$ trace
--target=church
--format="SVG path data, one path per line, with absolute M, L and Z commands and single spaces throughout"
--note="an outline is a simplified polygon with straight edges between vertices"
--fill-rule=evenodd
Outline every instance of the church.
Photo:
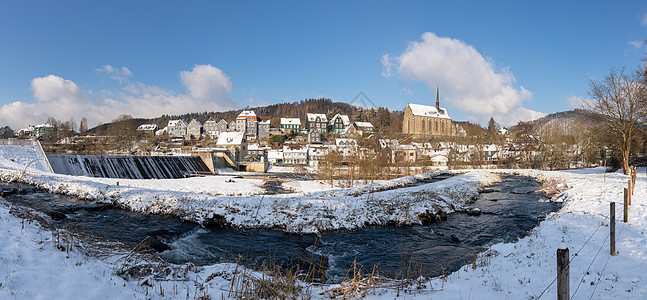
M 451 126 L 452 128 L 451 118 L 447 112 L 447 110 L 439 107 L 439 98 L 438 91 L 437 89 L 436 106 L 432 106 L 409 103 L 405 110 L 402 128 L 402 132 L 408 134 L 424 135 L 445 136 L 451 135 Z

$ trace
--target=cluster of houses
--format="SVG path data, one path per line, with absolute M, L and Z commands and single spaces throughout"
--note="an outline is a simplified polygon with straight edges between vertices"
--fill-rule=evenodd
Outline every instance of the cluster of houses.
M 156 124 L 144 124 L 138 127 L 139 131 L 153 133 L 157 136 L 167 134 L 172 140 L 199 140 L 206 137 L 217 140 L 221 134 L 227 132 L 243 132 L 246 141 L 256 141 L 267 140 L 271 135 L 278 134 L 300 133 L 306 134 L 309 143 L 318 144 L 325 142 L 321 135 L 328 132 L 336 133 L 342 135 L 371 135 L 374 131 L 374 126 L 368 122 L 351 122 L 347 115 L 336 114 L 329 122 L 325 114 L 306 113 L 306 122 L 302 125 L 301 118 L 280 118 L 280 128 L 273 130 L 270 125 L 270 120 L 261 121 L 253 110 L 244 110 L 231 123 L 221 118 L 220 122 L 210 117 L 204 124 L 193 118 L 189 123 L 183 120 L 170 120 L 166 127 L 160 129 Z
M 203 124 L 195 119 L 188 122 L 181 120 L 170 120 L 164 129 L 155 124 L 143 124 L 136 129 L 140 132 L 160 136 L 167 135 L 170 141 L 195 141 L 208 138 L 216 141 L 215 146 L 206 150 L 226 152 L 226 156 L 236 164 L 248 162 L 261 162 L 277 165 L 299 165 L 317 167 L 322 159 L 332 150 L 337 151 L 346 160 L 358 157 L 375 157 L 375 150 L 386 151 L 393 163 L 412 163 L 423 160 L 432 165 L 447 165 L 450 160 L 469 161 L 477 150 L 481 160 L 497 161 L 509 151 L 489 145 L 479 147 L 444 143 L 415 143 L 402 144 L 397 140 L 379 139 L 379 147 L 370 149 L 361 147 L 358 142 L 363 138 L 373 134 L 376 130 L 370 122 L 351 122 L 349 115 L 337 114 L 329 119 L 325 114 L 307 113 L 302 124 L 302 118 L 280 118 L 279 128 L 273 128 L 270 124 L 270 120 L 262 120 L 251 110 L 244 110 L 232 121 L 209 119 Z M 402 132 L 414 136 L 444 136 L 465 134 L 460 126 L 454 126 L 446 109 L 439 107 L 438 98 L 435 106 L 409 103 L 405 109 Z M 20 131 L 25 135 L 36 137 L 46 135 L 55 129 L 50 123 L 30 127 Z M 279 134 L 294 137 L 278 145 L 268 143 L 270 136 Z M 189 150 L 186 146 L 171 150 L 182 153 Z

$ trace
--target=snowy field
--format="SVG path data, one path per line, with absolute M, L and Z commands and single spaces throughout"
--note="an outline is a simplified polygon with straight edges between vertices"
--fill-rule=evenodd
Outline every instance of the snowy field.
M 414 179 L 404 178 L 348 189 L 323 190 L 272 197 L 249 194 L 242 196 L 222 196 L 215 183 L 191 183 L 206 178 L 190 179 L 183 183 L 165 182 L 161 180 L 145 183 L 119 180 L 120 186 L 102 179 L 57 175 L 30 168 L 21 170 L 14 162 L 0 159 L 0 175 L 4 181 L 20 181 L 37 185 L 54 192 L 113 202 L 137 211 L 152 213 L 170 213 L 199 221 L 220 216 L 233 225 L 255 227 L 278 226 L 291 232 L 311 232 L 339 228 L 358 228 L 367 223 L 395 222 L 405 224 L 419 222 L 418 213 L 439 209 L 449 211 L 460 207 L 483 186 L 498 180 L 497 172 L 532 176 L 543 182 L 557 182 L 566 191 L 553 198 L 564 203 L 563 209 L 552 214 L 527 236 L 514 243 L 498 244 L 479 256 L 477 263 L 468 265 L 445 277 L 419 281 L 406 292 L 398 291 L 393 283 L 384 283 L 387 287 L 362 289 L 361 293 L 369 299 L 413 298 L 418 299 L 538 299 L 554 299 L 556 294 L 556 284 L 551 284 L 556 274 L 555 251 L 561 244 L 569 248 L 571 259 L 570 287 L 574 299 L 647 299 L 646 271 L 647 267 L 647 181 L 644 168 L 639 171 L 628 223 L 622 223 L 622 188 L 626 187 L 629 177 L 618 173 L 602 175 L 600 169 L 566 171 L 506 170 L 473 171 L 438 182 L 393 190 L 384 190 Z M 116 274 L 125 253 L 99 259 L 83 255 L 78 248 L 61 250 L 61 241 L 35 222 L 27 222 L 9 212 L 10 207 L 0 204 L 0 299 L 104 299 L 192 299 L 207 294 L 213 299 L 230 296 L 231 282 L 242 270 L 231 263 L 204 267 L 184 267 L 184 272 L 171 272 L 164 278 L 150 276 L 126 280 Z M 616 202 L 616 256 L 609 256 L 609 204 L 612 200 Z M 300 283 L 309 289 L 313 298 L 326 298 L 334 294 L 333 290 L 342 291 L 349 285 L 311 285 Z M 260 187 L 258 182 L 236 180 L 233 190 Z M 437 173 L 417 175 L 422 178 L 433 176 Z M 252 277 L 261 278 L 262 274 L 252 272 Z M 209 192 L 202 186 L 214 185 Z

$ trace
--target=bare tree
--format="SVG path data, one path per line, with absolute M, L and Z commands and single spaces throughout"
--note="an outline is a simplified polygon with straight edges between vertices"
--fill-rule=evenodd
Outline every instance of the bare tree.
M 620 152 L 621 156 L 623 170 L 625 174 L 629 174 L 629 156 L 631 152 L 631 145 L 639 132 L 641 124 L 647 119 L 647 111 L 645 105 L 645 86 L 641 81 L 641 75 L 645 73 L 637 72 L 627 73 L 623 68 L 619 70 L 612 69 L 609 74 L 601 81 L 591 80 L 589 94 L 592 100 L 588 105 L 587 109 L 601 115 L 609 131 L 615 145 Z
M 121 115 L 113 120 L 108 127 L 105 134 L 111 137 L 111 143 L 115 146 L 118 151 L 125 153 L 132 153 L 135 147 L 135 144 L 137 140 L 137 126 L 131 115 Z
M 330 186 L 333 187 L 334 185 L 334 179 L 337 174 L 339 170 L 339 167 L 343 158 L 341 154 L 335 149 L 330 149 L 326 155 L 320 160 L 319 173 L 322 180 L 329 180 Z

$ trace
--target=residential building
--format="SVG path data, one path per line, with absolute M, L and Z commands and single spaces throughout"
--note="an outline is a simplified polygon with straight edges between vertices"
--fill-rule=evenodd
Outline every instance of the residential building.
M 277 165 L 282 165 L 284 157 L 282 148 L 278 148 L 280 149 L 271 149 L 267 151 L 268 161 L 270 164 Z
M 314 167 L 319 167 L 319 162 L 324 159 L 324 157 L 328 154 L 329 150 L 329 146 L 325 145 L 309 145 L 308 148 L 308 162 L 309 166 Z
M 247 140 L 256 140 L 258 136 L 258 132 L 259 122 L 257 121 L 247 121 L 245 127 L 245 133 Z
M 139 126 L 138 126 L 137 130 L 143 132 L 154 132 L 158 130 L 159 130 L 159 126 L 156 124 L 143 124 Z
M 246 123 L 249 122 L 258 122 L 258 119 L 254 111 L 247 110 L 243 110 L 237 117 L 235 122 L 236 126 L 236 130 L 234 131 L 245 131 L 247 127 Z
M 223 132 L 227 132 L 230 131 L 230 124 L 226 121 L 223 119 L 221 119 L 217 124 L 216 131 L 218 134 Z M 233 123 L 231 127 L 235 127 Z
M 0 129 L 0 137 L 7 138 L 13 137 L 14 135 L 14 131 L 9 126 L 5 126 L 1 128 Z
M 347 136 L 351 136 L 360 137 L 374 133 L 374 129 L 373 125 L 369 122 L 354 122 L 353 124 L 349 126 L 343 131 L 342 135 Z
M 328 125 L 328 121 L 326 115 L 324 114 L 307 113 L 306 128 L 309 132 L 313 130 L 317 130 L 321 133 L 326 133 L 327 131 Z
M 167 129 L 167 134 L 171 137 L 173 138 L 178 137 L 185 137 L 187 134 L 187 130 L 188 124 L 183 120 L 171 120 L 168 122 Z
M 267 121 L 262 121 L 258 122 L 258 139 L 261 140 L 265 140 L 269 139 L 270 133 L 270 120 L 265 120 Z
M 24 134 L 24 136 L 30 136 L 33 138 L 41 138 L 46 137 L 46 138 L 54 136 L 56 131 L 56 126 L 53 124 L 47 123 L 42 124 L 33 126 L 31 124 L 27 129 L 27 130 Z
M 190 139 L 199 139 L 202 137 L 202 133 L 203 127 L 201 123 L 198 120 L 194 119 L 187 125 L 187 137 Z
M 421 135 L 442 135 L 447 136 L 452 134 L 452 123 L 451 118 L 448 114 L 446 109 L 439 107 L 438 90 L 437 92 L 436 107 L 432 106 L 410 103 L 406 106 L 403 122 L 402 133 Z
M 303 145 L 289 145 L 283 146 L 283 160 L 284 164 L 299 164 L 304 165 L 308 163 L 308 148 Z
M 143 124 L 139 126 L 138 125 L 137 131 L 142 134 L 146 136 L 154 136 L 159 129 L 159 126 L 156 124 Z
M 330 121 L 328 125 L 329 129 L 329 132 L 338 133 L 342 133 L 350 124 L 349 116 L 347 115 L 336 114 Z
M 357 142 L 355 139 L 349 138 L 336 138 L 335 141 L 335 146 L 337 150 L 341 153 L 343 157 L 347 157 L 356 155 L 357 153 L 358 147 Z
M 218 124 L 214 119 L 210 117 L 203 125 L 203 133 L 213 139 L 217 137 L 219 134 L 218 128 Z
M 311 144 L 319 144 L 323 142 L 323 138 L 321 132 L 317 130 L 313 130 L 308 133 L 308 143 Z
M 281 118 L 280 121 L 280 128 L 285 132 L 298 132 L 301 128 L 301 122 L 299 118 Z

